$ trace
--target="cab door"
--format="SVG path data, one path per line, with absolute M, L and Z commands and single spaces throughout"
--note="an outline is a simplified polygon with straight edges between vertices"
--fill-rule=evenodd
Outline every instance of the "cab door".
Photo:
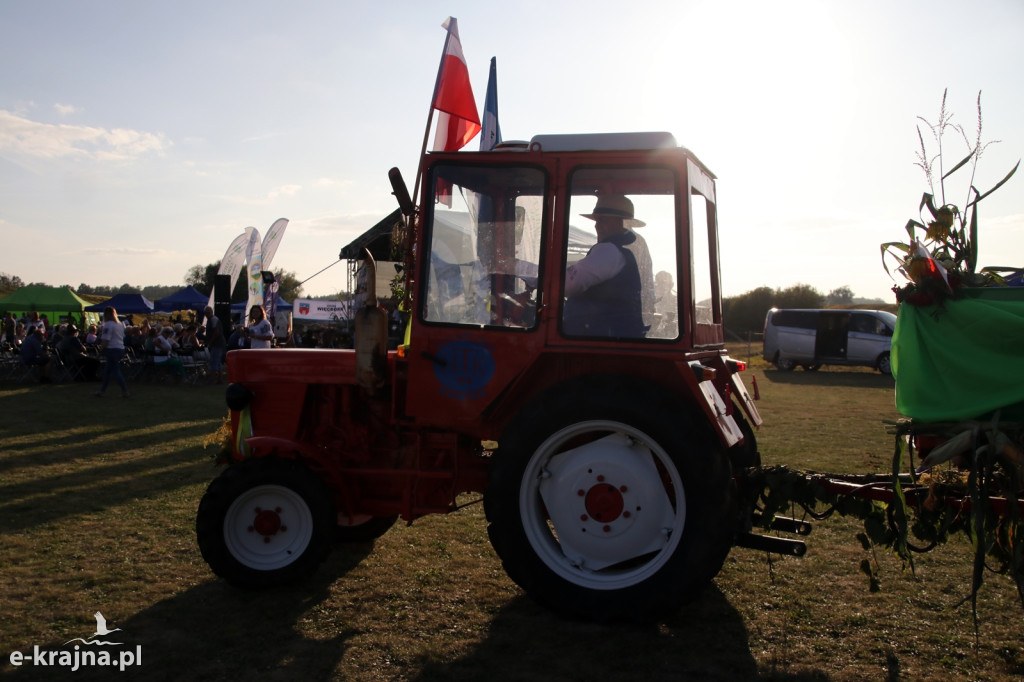
M 417 247 L 422 249 L 418 268 L 410 342 L 407 352 L 408 379 L 405 412 L 423 423 L 449 426 L 460 421 L 471 424 L 540 353 L 544 342 L 539 330 L 548 171 L 536 164 L 512 165 L 495 163 L 494 155 L 479 155 L 484 161 L 437 160 L 429 170 L 424 186 L 434 194 L 426 209 Z

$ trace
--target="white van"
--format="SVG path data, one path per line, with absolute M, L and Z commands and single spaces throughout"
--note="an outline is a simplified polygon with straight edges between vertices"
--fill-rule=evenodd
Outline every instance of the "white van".
M 813 371 L 824 365 L 853 365 L 873 367 L 885 374 L 891 374 L 890 350 L 896 315 L 886 311 L 837 309 L 773 309 L 767 313 L 764 330 L 764 359 L 776 365 L 780 370 L 791 371 L 798 365 Z

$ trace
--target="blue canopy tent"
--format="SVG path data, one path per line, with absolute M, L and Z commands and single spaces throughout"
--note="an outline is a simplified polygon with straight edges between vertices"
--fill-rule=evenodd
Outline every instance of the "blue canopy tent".
M 183 289 L 169 296 L 159 299 L 154 302 L 155 312 L 166 313 L 174 312 L 182 310 L 190 310 L 198 312 L 203 311 L 208 304 L 210 297 L 190 285 Z
M 115 308 L 118 314 L 152 314 L 154 311 L 154 303 L 140 294 L 119 294 L 104 302 L 86 307 L 85 310 L 89 312 L 103 312 L 105 308 L 109 306 Z

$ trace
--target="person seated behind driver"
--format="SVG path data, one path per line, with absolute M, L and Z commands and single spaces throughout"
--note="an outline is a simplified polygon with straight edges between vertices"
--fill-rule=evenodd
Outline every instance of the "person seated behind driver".
M 634 218 L 634 206 L 628 198 L 620 194 L 603 194 L 598 197 L 593 213 L 580 215 L 595 221 L 598 241 L 580 261 L 568 267 L 566 273 L 563 327 L 565 333 L 573 335 L 643 338 L 648 330 L 653 317 L 653 278 L 650 254 L 645 240 L 630 228 L 645 226 L 644 222 Z

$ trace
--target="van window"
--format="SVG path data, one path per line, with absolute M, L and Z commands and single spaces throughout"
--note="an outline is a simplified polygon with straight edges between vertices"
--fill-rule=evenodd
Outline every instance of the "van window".
M 849 331 L 876 335 L 887 336 L 892 336 L 892 330 L 880 319 L 872 315 L 861 313 L 854 313 L 851 317 Z
M 776 326 L 806 329 L 816 329 L 818 325 L 818 321 L 819 315 L 817 311 L 807 310 L 778 310 L 771 316 L 771 323 Z

